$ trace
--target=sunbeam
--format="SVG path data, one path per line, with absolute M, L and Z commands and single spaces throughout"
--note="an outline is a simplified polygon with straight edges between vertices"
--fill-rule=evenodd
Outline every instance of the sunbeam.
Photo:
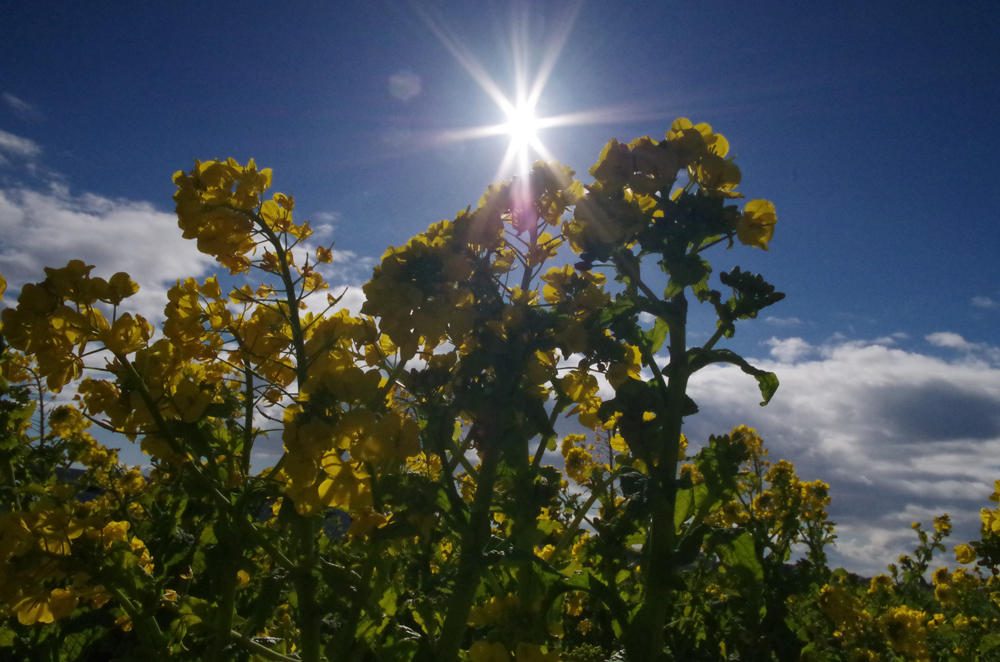
M 528 12 L 520 12 L 515 18 L 511 36 L 515 80 L 513 100 L 506 95 L 481 64 L 442 23 L 433 19 L 425 9 L 415 6 L 415 10 L 428 28 L 456 60 L 494 102 L 506 118 L 506 122 L 444 132 L 441 137 L 446 140 L 465 140 L 498 135 L 510 135 L 510 142 L 494 178 L 501 179 L 512 174 L 512 168 L 518 172 L 526 172 L 530 167 L 534 155 L 548 162 L 555 159 L 539 136 L 539 131 L 554 127 L 608 121 L 620 117 L 609 111 L 575 113 L 552 117 L 537 117 L 536 108 L 557 60 L 566 42 L 581 6 L 581 2 L 575 2 L 562 18 L 544 50 L 539 64 L 533 78 L 529 73 L 531 59 L 528 44 Z

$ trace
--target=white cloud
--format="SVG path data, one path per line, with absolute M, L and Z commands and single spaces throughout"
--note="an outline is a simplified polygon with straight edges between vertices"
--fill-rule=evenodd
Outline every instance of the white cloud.
M 39 116 L 39 112 L 35 106 L 12 94 L 5 92 L 2 97 L 6 105 L 12 109 L 19 116 L 24 119 L 34 119 Z
M 997 302 L 992 299 L 988 297 L 980 296 L 974 296 L 971 300 L 971 304 L 975 307 L 987 309 L 995 308 L 998 306 Z
M 340 216 L 338 213 L 334 212 L 325 211 L 321 211 L 314 215 L 315 220 L 325 223 L 334 223 L 339 220 Z
M 925 340 L 935 346 L 959 351 L 964 353 L 967 360 L 974 361 L 984 361 L 1000 366 L 1000 348 L 984 343 L 974 343 L 966 341 L 961 335 L 953 332 L 937 332 L 925 336 Z
M 937 332 L 928 335 L 924 338 L 931 344 L 940 347 L 944 347 L 962 350 L 969 350 L 973 348 L 971 344 L 964 340 L 962 336 L 956 333 L 950 332 Z
M 0 159 L 3 159 L 3 155 L 13 156 L 26 159 L 35 158 L 41 154 L 41 149 L 39 145 L 30 139 L 25 138 L 0 130 Z
M 757 428 L 774 458 L 792 460 L 804 480 L 821 479 L 831 484 L 832 505 L 829 510 L 840 537 L 830 559 L 855 571 L 871 574 L 880 572 L 901 553 L 912 553 L 917 538 L 908 526 L 913 520 L 931 526 L 930 514 L 950 513 L 955 523 L 954 543 L 977 539 L 979 509 L 988 505 L 993 481 L 1000 476 L 1000 369 L 980 360 L 952 362 L 879 344 L 857 341 L 811 346 L 799 339 L 771 340 L 772 360 L 752 360 L 753 365 L 776 372 L 782 384 L 770 404 L 762 409 L 755 381 L 732 366 L 706 368 L 693 377 L 689 392 L 702 412 L 685 420 L 685 432 L 694 442 L 743 424 Z M 967 343 L 957 334 L 941 333 L 933 339 L 939 346 L 986 351 L 988 347 Z M 794 363 L 808 349 L 815 358 Z
M 766 323 L 778 326 L 797 326 L 802 324 L 802 322 L 799 318 L 793 317 L 784 318 L 769 316 L 764 319 Z
M 806 356 L 814 352 L 814 348 L 810 344 L 798 337 L 779 340 L 775 336 L 762 343 L 771 347 L 770 353 L 774 358 L 783 363 L 793 363 L 797 360 Z
M 107 277 L 118 271 L 126 271 L 140 286 L 140 291 L 124 305 L 153 321 L 161 319 L 167 289 L 176 279 L 203 274 L 214 262 L 212 258 L 198 252 L 194 242 L 183 239 L 174 214 L 158 211 L 149 203 L 124 200 L 113 200 L 90 194 L 72 196 L 59 186 L 49 191 L 41 192 L 24 189 L 0 189 L 0 235 L 3 239 L 0 255 L 0 271 L 7 279 L 9 287 L 5 300 L 10 306 L 23 284 L 44 280 L 44 267 L 63 267 L 70 259 L 79 259 L 95 267 L 91 275 Z

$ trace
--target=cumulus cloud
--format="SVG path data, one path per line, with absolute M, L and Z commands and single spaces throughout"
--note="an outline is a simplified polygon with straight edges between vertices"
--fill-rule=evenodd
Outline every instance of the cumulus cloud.
M 811 345 L 802 339 L 798 337 L 778 340 L 780 339 L 773 337 L 763 343 L 771 347 L 770 353 L 774 358 L 783 363 L 793 363 L 797 360 L 813 353 L 814 349 Z
M 988 362 L 1000 366 L 1000 348 L 984 343 L 975 343 L 967 341 L 959 334 L 952 332 L 935 332 L 924 337 L 926 341 L 937 347 L 955 350 L 963 353 L 967 360 Z
M 830 559 L 860 573 L 879 573 L 901 553 L 911 552 L 917 541 L 909 526 L 914 520 L 930 527 L 932 515 L 950 512 L 955 523 L 954 541 L 963 542 L 978 537 L 978 510 L 987 505 L 993 482 L 1000 474 L 1000 419 L 1000 369 L 985 361 L 948 361 L 880 343 L 854 341 L 812 346 L 798 338 L 768 341 L 773 358 L 751 362 L 777 374 L 782 384 L 770 404 L 761 409 L 755 381 L 731 366 L 705 368 L 692 379 L 690 392 L 701 413 L 686 420 L 685 431 L 694 442 L 744 423 L 758 429 L 775 459 L 783 458 L 793 462 L 804 479 L 830 482 L 833 502 L 829 511 L 840 536 Z M 944 332 L 927 339 L 941 347 L 982 352 L 990 348 L 968 343 L 960 336 Z
M 90 193 L 72 194 L 57 175 L 47 177 L 48 185 L 39 190 L 20 185 L 0 187 L 0 271 L 9 283 L 4 304 L 12 305 L 24 283 L 44 280 L 44 267 L 60 267 L 75 258 L 95 267 L 91 275 L 106 277 L 124 270 L 140 285 L 140 290 L 125 306 L 155 323 L 162 320 L 167 290 L 178 279 L 226 271 L 215 263 L 214 259 L 197 251 L 195 242 L 183 239 L 174 213 L 161 212 L 148 202 L 108 198 Z M 319 266 L 335 297 L 343 297 L 339 305 L 357 314 L 365 300 L 359 285 L 370 277 L 375 261 L 349 251 L 333 250 L 333 263 Z M 42 154 L 41 148 L 31 140 L 0 131 L 0 159 L 5 155 L 33 160 Z M 332 212 L 322 212 L 316 216 L 322 221 L 315 236 L 324 244 L 338 215 Z M 297 249 L 297 261 L 304 264 L 306 252 L 315 255 L 315 245 L 305 244 Z M 314 306 L 325 307 L 325 297 L 316 296 Z
M 62 267 L 71 259 L 79 259 L 96 267 L 91 274 L 107 278 L 117 271 L 126 271 L 140 286 L 140 291 L 125 305 L 153 321 L 160 319 L 166 298 L 166 289 L 178 278 L 201 275 L 214 262 L 212 258 L 197 252 L 194 242 L 182 239 L 175 214 L 162 212 L 145 202 L 114 200 L 91 194 L 71 195 L 64 187 L 54 186 L 48 192 L 23 189 L 0 189 L 0 235 L 4 238 L 0 253 L 0 270 L 9 282 L 8 298 L 15 298 L 22 284 L 44 280 L 44 267 Z
M 972 345 L 966 341 L 961 335 L 951 332 L 938 332 L 927 335 L 925 338 L 930 344 L 940 347 L 944 347 L 962 350 L 968 350 L 972 349 Z

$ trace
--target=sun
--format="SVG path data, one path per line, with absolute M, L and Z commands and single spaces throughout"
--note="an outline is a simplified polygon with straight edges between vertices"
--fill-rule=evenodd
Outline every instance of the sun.
M 507 119 L 506 123 L 500 125 L 501 132 L 510 136 L 510 142 L 504 162 L 506 166 L 512 162 L 520 171 L 526 171 L 530 165 L 530 157 L 532 151 L 540 155 L 549 156 L 538 135 L 539 129 L 543 128 L 545 124 L 544 120 L 538 118 L 535 113 L 534 104 L 529 102 L 521 102 L 514 105 L 508 103 L 500 105 Z
M 510 135 L 512 141 L 519 149 L 523 149 L 538 140 L 536 133 L 540 127 L 540 123 L 534 112 L 534 108 L 527 104 L 520 104 L 506 111 L 508 121 L 503 127 L 504 132 Z
M 515 79 L 512 84 L 516 91 L 512 98 L 507 96 L 481 63 L 441 21 L 434 19 L 425 9 L 413 7 L 427 27 L 491 99 L 502 113 L 500 123 L 446 131 L 440 137 L 447 141 L 467 140 L 502 135 L 510 136 L 509 146 L 493 179 L 497 180 L 530 170 L 534 158 L 552 162 L 555 158 L 542 141 L 539 133 L 546 129 L 573 125 L 596 124 L 622 120 L 621 109 L 597 110 L 578 112 L 550 117 L 539 117 L 536 107 L 582 4 L 580 0 L 571 4 L 568 11 L 558 20 L 539 60 L 534 76 L 529 75 L 528 37 L 524 28 L 528 23 L 528 15 L 521 16 L 515 21 L 511 36 Z

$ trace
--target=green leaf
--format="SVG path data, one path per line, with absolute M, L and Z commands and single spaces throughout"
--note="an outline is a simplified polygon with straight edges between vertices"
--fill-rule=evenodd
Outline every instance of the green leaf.
M 979 643 L 979 650 L 980 654 L 984 654 L 987 652 L 992 650 L 1000 645 L 1000 635 L 994 634 L 986 634 Z
M 610 588 L 593 575 L 588 575 L 589 587 L 592 595 L 604 603 L 609 609 L 612 616 L 623 629 L 628 625 L 628 610 L 627 606 L 617 591 Z
M 675 527 L 678 532 L 681 530 L 681 525 L 694 513 L 694 501 L 692 493 L 692 488 L 679 490 L 676 495 L 674 520 L 675 518 Z
M 747 531 L 745 531 L 732 541 L 723 543 L 718 546 L 718 552 L 727 568 L 742 568 L 750 576 L 759 581 L 763 580 L 763 570 L 756 556 L 752 535 Z
M 760 403 L 762 406 L 767 404 L 776 391 L 779 385 L 778 377 L 775 374 L 770 372 L 761 371 L 754 375 L 758 382 L 761 393 L 765 400 Z
M 393 616 L 396 614 L 399 596 L 395 589 L 391 586 L 388 586 L 379 604 L 385 614 L 389 616 Z
M 656 353 L 662 346 L 668 334 L 669 326 L 663 319 L 657 318 L 652 329 L 644 334 L 650 348 L 650 353 Z
M 621 318 L 629 318 L 637 314 L 633 300 L 627 296 L 619 296 L 611 305 L 602 309 L 599 314 L 596 321 L 596 326 L 605 327 L 609 326 Z
M 774 373 L 765 371 L 752 366 L 742 357 L 728 349 L 716 349 L 706 350 L 702 348 L 693 348 L 688 351 L 689 365 L 692 373 L 708 365 L 715 363 L 728 363 L 738 366 L 745 373 L 754 377 L 758 382 L 760 391 L 764 399 L 760 404 L 762 406 L 767 405 L 779 386 L 778 378 Z

